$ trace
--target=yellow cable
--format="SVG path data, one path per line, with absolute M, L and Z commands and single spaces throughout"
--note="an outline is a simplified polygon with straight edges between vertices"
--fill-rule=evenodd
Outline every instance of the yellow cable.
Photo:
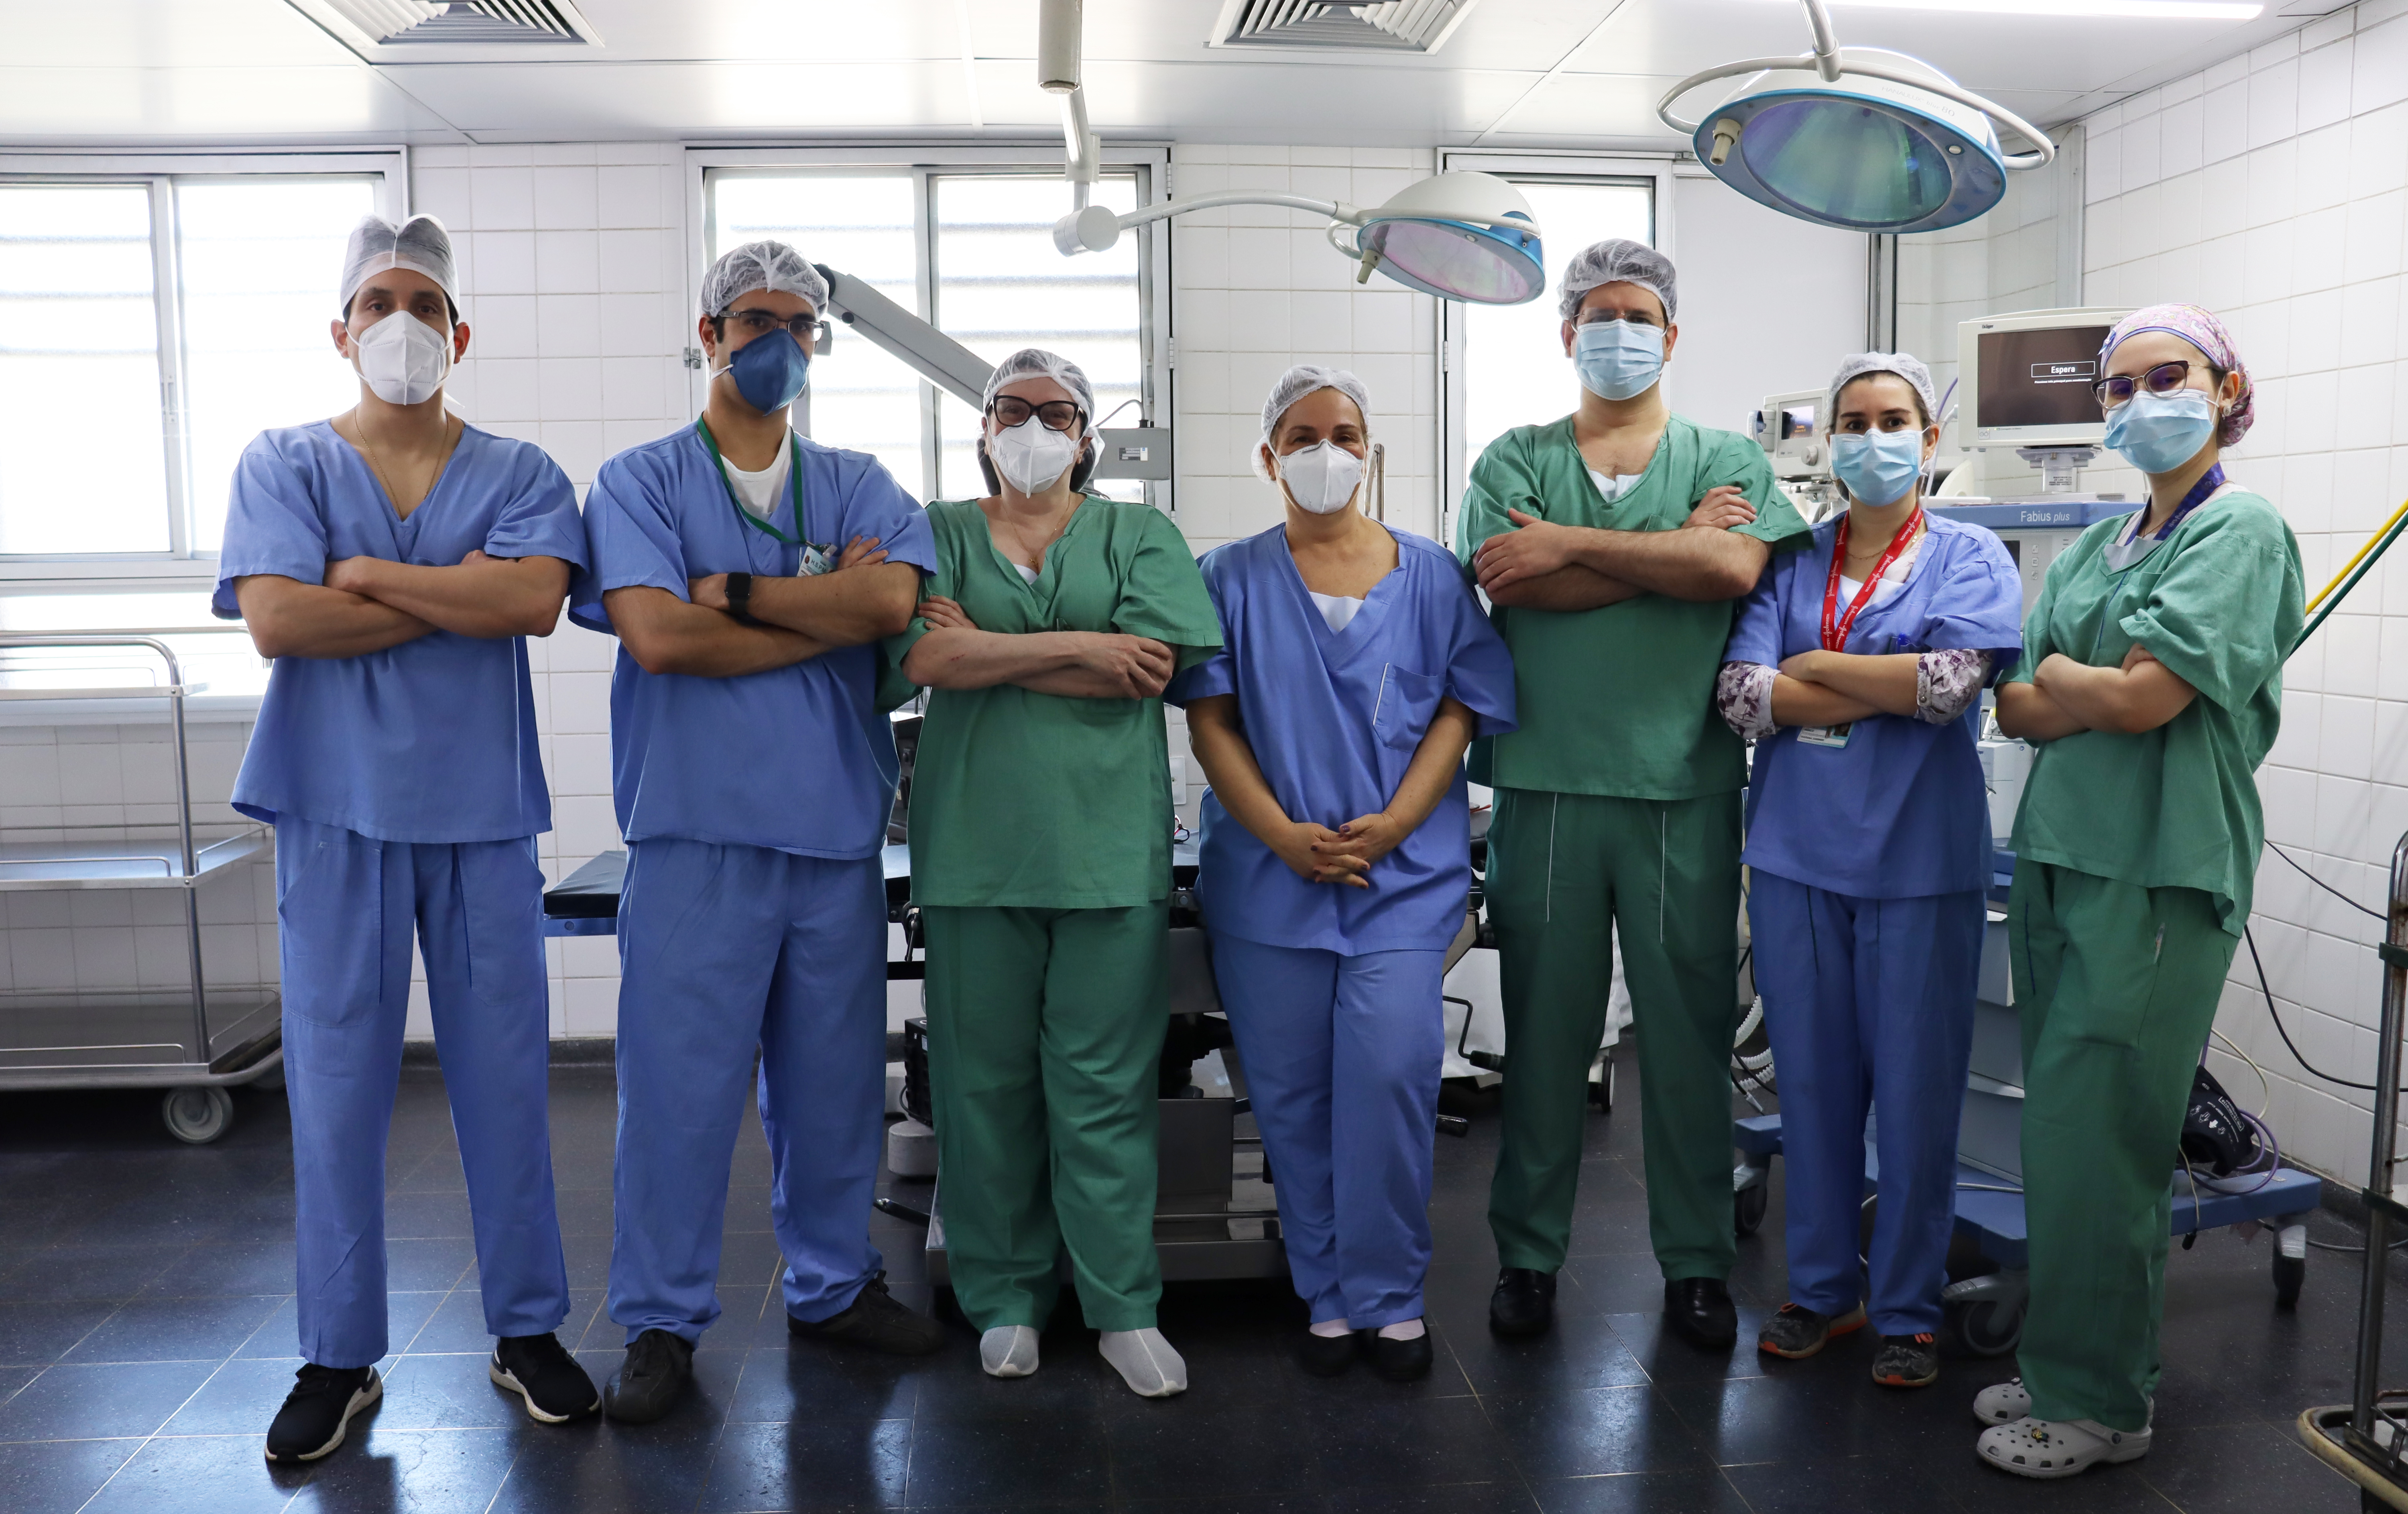
M 2403 515 L 2408 515 L 2408 500 L 2403 500 L 2401 506 L 2385 525 L 2372 535 L 2341 570 L 2304 608 L 2311 613 L 2344 582 L 2378 541 L 2399 523 Z

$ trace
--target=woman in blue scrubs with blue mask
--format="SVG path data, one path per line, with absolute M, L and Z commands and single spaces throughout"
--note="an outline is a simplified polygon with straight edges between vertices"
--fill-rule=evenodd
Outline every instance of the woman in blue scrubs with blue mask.
M 293 1127 L 297 1238 L 296 1314 L 303 1367 L 266 1436 L 268 1461 L 312 1461 L 341 1445 L 349 1420 L 381 1396 L 375 1363 L 387 1353 L 384 1152 L 397 1083 L 416 936 L 466 1176 L 485 1326 L 497 1339 L 488 1374 L 547 1423 L 590 1413 L 599 1400 L 592 1381 L 552 1335 L 570 1308 L 546 1134 L 549 1019 L 535 835 L 551 829 L 523 639 L 553 629 L 572 570 L 586 563 L 585 539 L 569 480 L 538 447 L 469 427 L 444 408 L 443 380 L 467 345 L 443 224 L 423 215 L 398 226 L 369 216 L 351 234 L 333 343 L 362 377 L 358 405 L 330 421 L 261 433 L 235 468 L 213 612 L 241 618 L 274 670 L 232 797 L 237 811 L 275 827 L 285 1064 Z
M 1173 682 L 1166 698 L 1186 708 L 1192 745 L 1208 777 L 1198 887 L 1221 1001 L 1230 1019 L 1271 1171 L 1293 1280 L 1312 1317 L 1301 1351 L 1308 1371 L 1333 1376 L 1364 1352 L 1381 1375 L 1401 1381 L 1427 1375 L 1433 1352 L 1422 1318 L 1434 1120 L 1443 1051 L 1442 953 L 1463 925 L 1469 884 L 1467 789 L 1460 760 L 1471 738 L 1514 729 L 1513 669 L 1460 566 L 1437 543 L 1372 520 L 1363 512 L 1369 399 L 1351 373 L 1301 366 L 1283 375 L 1267 404 L 1254 468 L 1281 490 L 1283 525 L 1207 554 L 1201 568 L 1222 625 L 1223 649 Z
M 1777 559 L 1740 609 L 1716 690 L 1722 718 L 1755 744 L 1745 844 L 1755 973 L 1781 1084 L 1790 1301 L 1761 1329 L 1762 1352 L 1800 1359 L 1870 1322 L 1881 1336 L 1871 1376 L 1886 1387 L 1924 1387 L 1936 1379 L 1945 1255 L 1953 1225 L 1956 1136 L 1970 1052 L 1992 847 L 1987 796 L 1975 745 L 1981 692 L 2014 663 L 2021 647 L 2019 575 L 2003 544 L 1990 531 L 1928 515 L 1920 483 L 1939 436 L 1931 377 L 1914 356 L 1867 353 L 1842 365 L 1827 403 L 1833 472 L 1848 492 L 1848 512 L 1814 529 L 1812 548 Z M 1866 1117 L 1878 1105 L 1879 1203 L 1870 1253 L 1870 1305 L 1859 1250 Z

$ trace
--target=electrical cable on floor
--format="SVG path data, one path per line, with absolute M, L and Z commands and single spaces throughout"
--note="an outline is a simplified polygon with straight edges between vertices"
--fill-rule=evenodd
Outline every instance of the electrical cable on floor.
M 2267 848 L 2318 887 L 2339 899 L 2359 912 L 2379 920 L 2387 920 L 2387 916 L 2381 912 L 2364 905 L 2316 876 L 2293 858 L 2280 847 L 2270 841 L 2265 844 Z

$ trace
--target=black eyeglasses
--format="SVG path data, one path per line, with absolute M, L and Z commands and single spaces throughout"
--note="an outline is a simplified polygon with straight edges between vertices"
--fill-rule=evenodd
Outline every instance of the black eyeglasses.
M 1049 401 L 1034 405 L 1017 397 L 1000 396 L 993 401 L 989 411 L 1007 428 L 1025 424 L 1033 412 L 1045 427 L 1058 431 L 1068 431 L 1076 424 L 1081 411 L 1075 402 L 1067 400 Z
M 2119 375 L 2094 381 L 2091 386 L 2102 411 L 2111 410 L 2129 400 L 2137 390 L 2143 388 L 2152 395 L 2164 395 L 2186 386 L 2188 373 L 2194 367 L 2204 367 L 2186 360 L 2172 360 L 2152 367 L 2140 376 Z
M 726 324 L 733 321 L 751 337 L 757 338 L 781 326 L 810 352 L 825 341 L 830 333 L 829 324 L 817 316 L 807 314 L 787 318 L 761 309 L 747 309 L 727 312 L 712 318 L 724 332 Z

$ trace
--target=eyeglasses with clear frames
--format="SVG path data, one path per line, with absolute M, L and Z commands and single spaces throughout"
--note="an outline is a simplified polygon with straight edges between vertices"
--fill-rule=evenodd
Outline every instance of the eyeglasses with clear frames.
M 782 325 L 810 353 L 824 347 L 831 332 L 829 323 L 816 315 L 805 314 L 788 318 L 756 308 L 732 310 L 712 318 L 724 331 L 726 324 L 733 322 L 750 338 L 758 338 Z
M 1023 425 L 1033 412 L 1048 429 L 1068 431 L 1078 421 L 1080 411 L 1076 402 L 1066 400 L 1048 401 L 1032 406 L 1028 401 L 1012 396 L 998 396 L 991 404 L 990 412 L 1007 428 Z

